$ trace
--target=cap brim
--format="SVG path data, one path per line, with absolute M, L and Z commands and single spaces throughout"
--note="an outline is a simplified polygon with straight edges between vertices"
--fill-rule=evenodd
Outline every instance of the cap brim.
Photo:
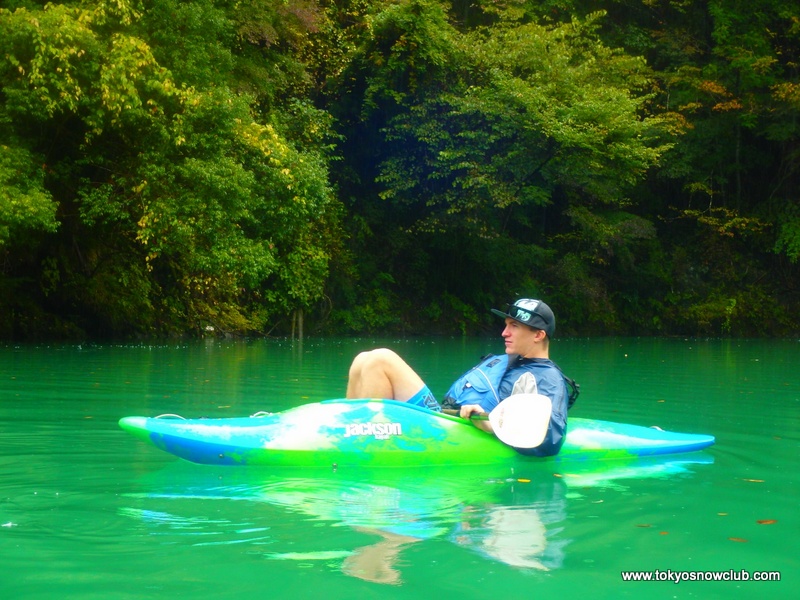
M 502 318 L 513 318 L 508 314 L 501 311 L 497 309 L 491 309 L 491 312 L 498 316 Z

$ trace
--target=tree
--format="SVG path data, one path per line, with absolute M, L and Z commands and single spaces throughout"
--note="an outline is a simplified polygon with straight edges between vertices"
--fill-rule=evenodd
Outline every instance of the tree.
M 229 14 L 207 2 L 162 5 L 144 20 L 133 2 L 108 2 L 48 4 L 41 9 L 0 11 L 3 95 L 0 109 L 6 161 L 29 161 L 15 187 L 25 190 L 38 215 L 26 220 L 46 234 L 33 260 L 41 284 L 28 287 L 13 274 L 32 265 L 12 248 L 17 270 L 6 278 L 17 281 L 18 311 L 23 298 L 61 314 L 95 335 L 216 330 L 236 332 L 263 329 L 293 309 L 308 305 L 321 296 L 338 216 L 323 153 L 326 121 L 310 109 L 267 111 L 248 94 L 234 92 L 215 71 L 221 60 L 234 64 L 230 49 L 236 22 Z M 293 130 L 316 142 L 307 150 L 298 149 L 285 135 Z M 171 16 L 173 32 L 185 25 L 186 36 L 164 39 L 159 26 Z M 57 233 L 49 207 L 49 198 L 57 207 Z M 207 38 L 202 44 L 196 39 L 201 25 Z M 61 309 L 49 304 L 48 298 L 57 298 Z M 46 176 L 34 176 L 46 164 Z
M 386 202 L 368 224 L 382 245 L 395 244 L 379 254 L 400 287 L 413 288 L 411 279 L 397 277 L 406 271 L 400 263 L 417 265 L 436 262 L 442 275 L 413 287 L 417 303 L 434 306 L 443 295 L 474 306 L 487 299 L 483 295 L 512 295 L 521 287 L 547 289 L 561 283 L 556 270 L 549 269 L 557 245 L 547 238 L 572 226 L 585 248 L 562 246 L 567 252 L 585 251 L 586 243 L 606 235 L 603 229 L 626 231 L 628 234 L 615 236 L 617 246 L 627 246 L 639 237 L 653 237 L 653 226 L 624 212 L 629 203 L 627 195 L 670 146 L 669 134 L 679 132 L 668 116 L 654 117 L 647 111 L 652 96 L 652 77 L 643 61 L 605 47 L 596 36 L 597 14 L 585 21 L 547 26 L 507 19 L 463 34 L 450 25 L 439 3 L 415 0 L 386 8 L 372 22 L 371 37 L 364 43 L 343 79 L 347 82 L 347 98 L 360 97 L 360 104 L 345 115 L 344 122 L 353 123 L 360 146 L 369 148 L 370 157 L 353 165 L 358 180 Z M 392 262 L 391 252 L 404 258 Z M 460 260 L 467 253 L 473 260 Z

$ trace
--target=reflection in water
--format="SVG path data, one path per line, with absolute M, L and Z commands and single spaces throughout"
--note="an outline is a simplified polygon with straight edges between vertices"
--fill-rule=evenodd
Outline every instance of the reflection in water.
M 527 479 L 525 483 L 515 483 L 512 489 L 519 489 L 523 491 L 514 495 L 514 502 L 499 505 L 469 506 L 462 512 L 462 520 L 451 535 L 451 541 L 474 550 L 484 556 L 513 567 L 546 570 L 559 568 L 563 564 L 564 548 L 570 541 L 560 538 L 561 529 L 557 525 L 566 518 L 566 485 L 556 480 L 538 484 L 527 483 Z
M 400 573 L 395 566 L 399 554 L 404 547 L 416 542 L 422 541 L 422 538 L 405 536 L 385 531 L 373 531 L 382 538 L 380 542 L 358 548 L 348 557 L 343 562 L 342 569 L 345 574 L 371 582 L 385 584 L 397 584 L 401 583 Z
M 123 508 L 121 512 L 145 525 L 147 533 L 167 544 L 182 544 L 190 541 L 193 545 L 248 544 L 268 560 L 321 561 L 353 577 L 381 584 L 402 584 L 398 561 L 404 549 L 426 540 L 447 539 L 455 545 L 514 568 L 545 571 L 561 568 L 569 541 L 562 534 L 568 511 L 567 498 L 579 495 L 582 488 L 603 486 L 620 487 L 623 479 L 672 476 L 686 471 L 689 465 L 712 462 L 710 458 L 698 453 L 677 458 L 641 459 L 632 462 L 600 461 L 586 465 L 569 464 L 569 472 L 558 472 L 558 463 L 528 464 L 524 473 L 507 469 L 452 467 L 445 469 L 362 471 L 347 474 L 309 471 L 283 471 L 278 475 L 248 468 L 207 468 L 179 462 L 139 483 L 144 492 L 128 495 L 134 505 Z M 345 528 L 345 536 L 308 536 L 308 527 L 324 525 Z M 334 541 L 337 547 L 313 548 L 318 540 Z M 298 538 L 308 550 L 297 551 Z M 363 535 L 375 537 L 364 545 Z

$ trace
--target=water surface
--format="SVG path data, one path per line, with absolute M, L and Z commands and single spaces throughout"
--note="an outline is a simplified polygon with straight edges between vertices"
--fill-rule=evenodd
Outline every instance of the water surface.
M 143 345 L 57 345 L 0 347 L 0 566 L 3 598 L 279 598 L 531 598 L 539 596 L 565 598 L 798 598 L 798 449 L 800 445 L 800 344 L 796 341 L 624 339 L 557 339 L 552 357 L 582 385 L 582 395 L 570 414 L 715 435 L 718 443 L 708 451 L 648 461 L 563 466 L 552 462 L 479 468 L 394 469 L 371 471 L 203 467 L 180 461 L 120 431 L 116 421 L 125 415 L 241 416 L 344 395 L 348 362 L 357 351 L 382 344 L 403 353 L 440 397 L 453 379 L 488 351 L 502 351 L 494 340 L 425 338 L 412 340 L 306 340 L 303 344 L 275 341 L 178 343 Z M 622 570 L 746 573 L 752 581 L 622 582 Z M 780 582 L 752 582 L 755 571 L 780 572 Z

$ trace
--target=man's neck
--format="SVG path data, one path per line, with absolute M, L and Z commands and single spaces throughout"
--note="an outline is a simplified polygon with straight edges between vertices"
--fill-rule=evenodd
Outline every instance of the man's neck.
M 528 355 L 512 354 L 509 357 L 509 364 L 513 364 L 515 361 L 523 359 L 529 360 L 540 359 L 549 359 L 549 356 L 547 352 L 542 353 L 529 353 Z

